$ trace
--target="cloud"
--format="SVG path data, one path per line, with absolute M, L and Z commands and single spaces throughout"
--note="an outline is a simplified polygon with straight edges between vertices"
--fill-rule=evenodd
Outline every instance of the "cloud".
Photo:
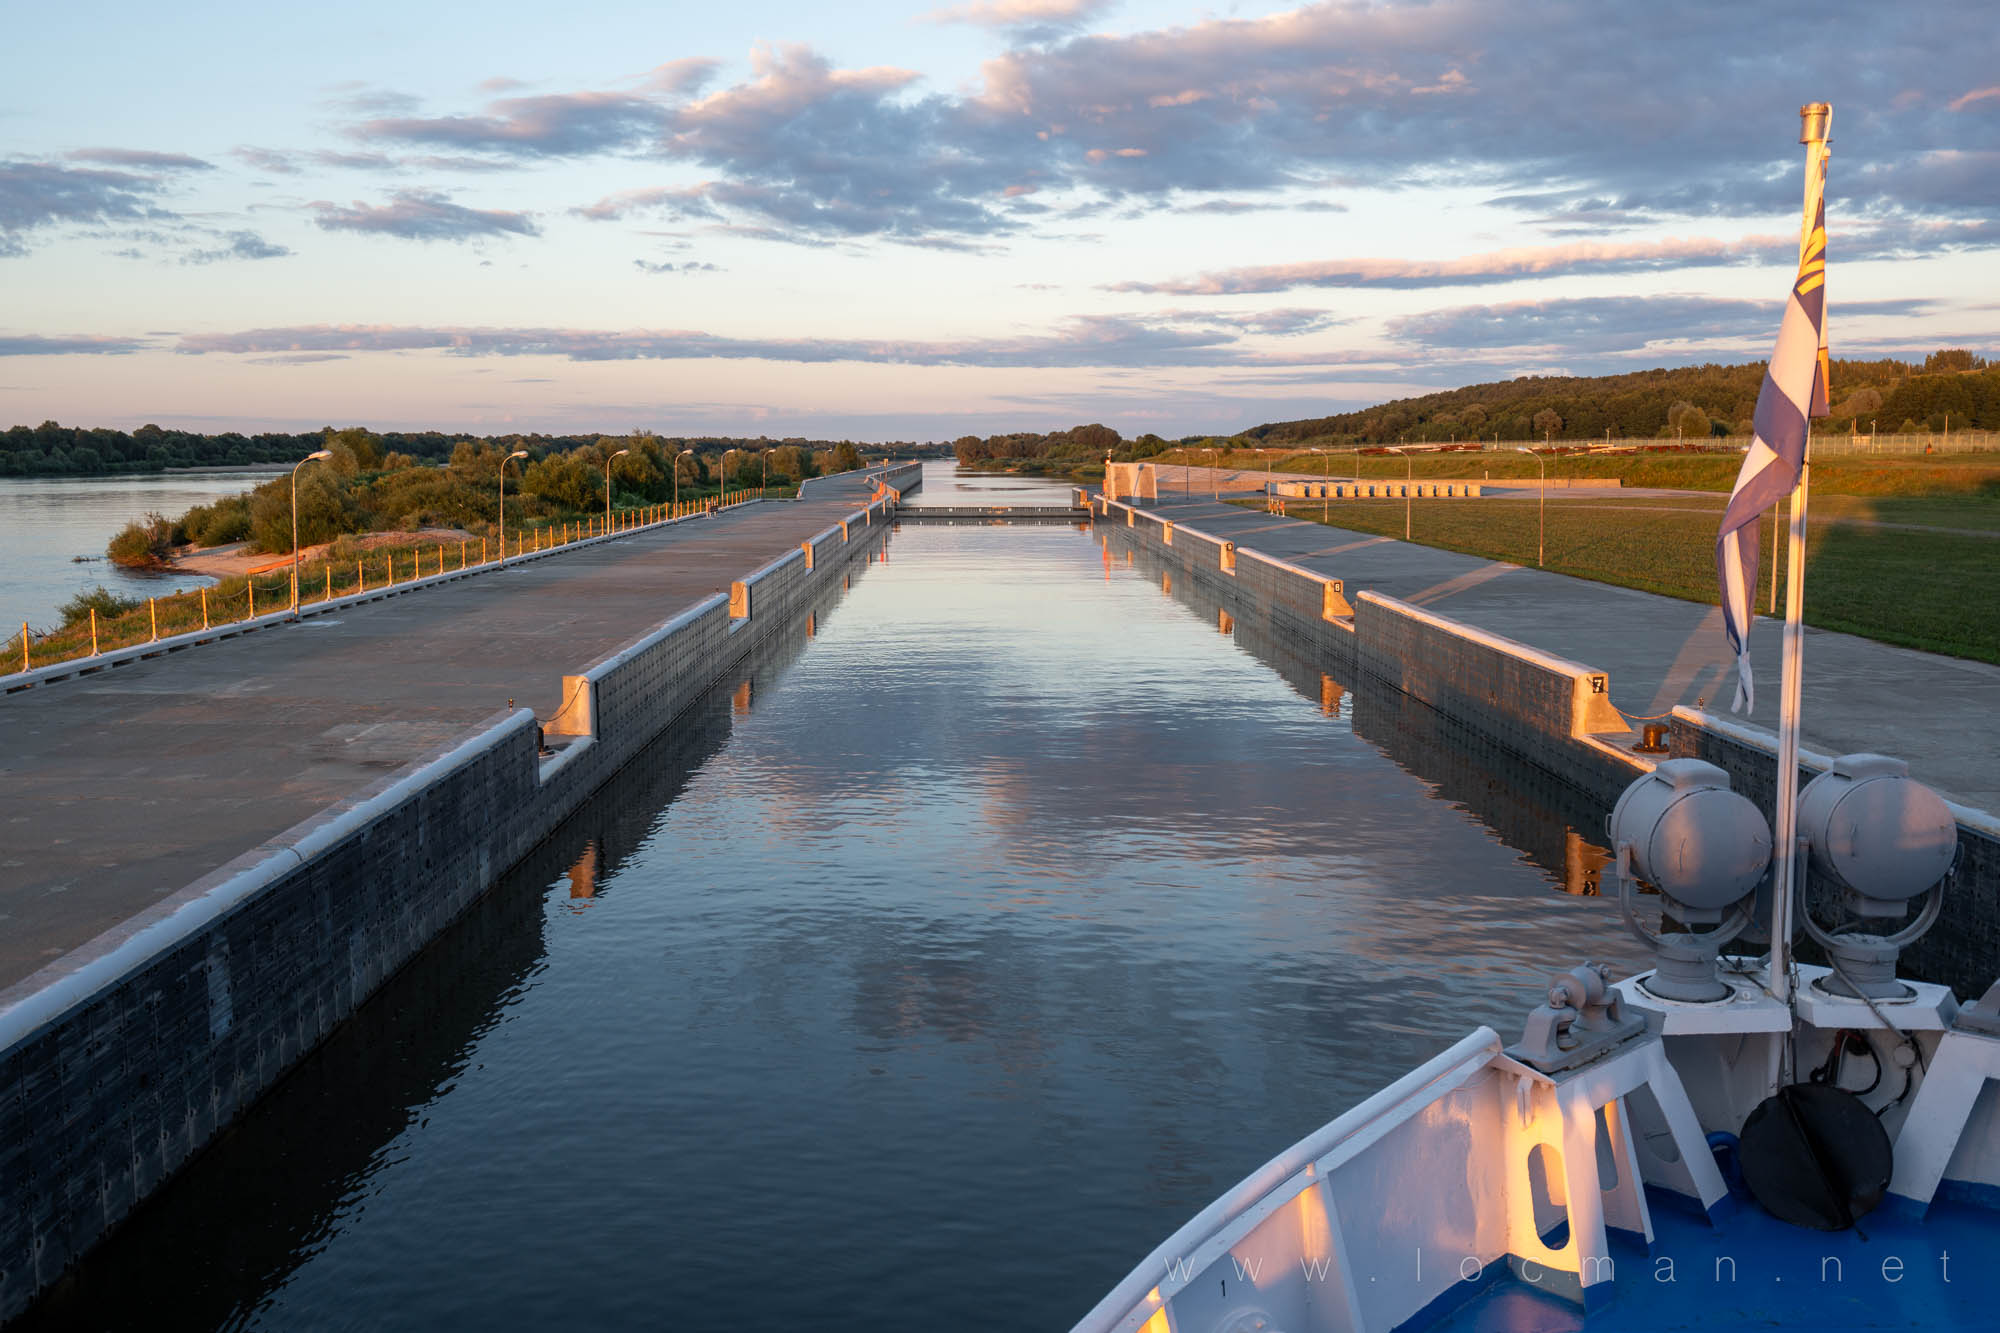
M 486 115 L 424 118 L 375 118 L 353 127 L 350 132 L 357 138 L 531 158 L 579 156 L 641 147 L 656 138 L 665 126 L 666 108 L 647 98 L 626 93 L 586 92 L 500 99 L 490 104 Z
M 689 261 L 677 264 L 671 261 L 654 262 L 636 258 L 633 264 L 643 272 L 654 274 L 709 272 L 725 271 L 715 264 L 706 262 Z
M 303 352 L 251 358 L 251 364 L 266 365 L 303 365 L 352 359 L 349 354 L 336 352 Z
M 1736 300 L 1688 295 L 1660 296 L 1613 296 L 1452 307 L 1389 320 L 1385 329 L 1392 339 L 1434 352 L 1506 352 L 1517 357 L 1582 356 L 1591 359 L 1651 351 L 1664 344 L 1742 344 L 1741 352 L 1767 351 L 1783 310 L 1779 301 Z M 1839 307 L 1842 317 L 1919 315 L 1930 310 L 1930 302 L 1914 299 L 1847 302 Z
M 720 65 L 718 61 L 706 58 L 684 58 L 662 64 L 654 68 L 645 78 L 644 85 L 651 90 L 672 96 L 690 95 L 698 91 L 709 82 Z
M 253 231 L 241 230 L 228 233 L 223 237 L 226 244 L 218 247 L 193 251 L 183 256 L 180 262 L 184 264 L 199 265 L 231 260 L 255 260 L 290 256 L 294 252 L 287 247 L 267 241 Z
M 175 215 L 151 202 L 160 185 L 156 179 L 123 171 L 93 168 L 70 168 L 45 162 L 0 160 L 0 257 L 27 254 L 25 238 L 31 231 L 65 224 L 168 219 Z
M 1227 214 L 1306 188 L 1403 190 L 1445 184 L 1487 192 L 1491 206 L 1534 213 L 1551 229 L 1779 215 L 1797 207 L 1796 93 L 1715 52 L 1783 52 L 1788 76 L 1841 106 L 1835 188 L 1843 221 L 1995 216 L 2000 178 L 1991 161 L 1989 50 L 1960 36 L 1989 25 L 1984 0 L 1941 0 L 1923 9 L 1913 34 L 1854 59 L 1853 20 L 1873 17 L 1856 3 L 1818 9 L 1705 1 L 1620 11 L 1615 41 L 1606 41 L 1602 7 L 1582 0 L 1432 0 L 1420 5 L 1318 3 L 1251 18 L 1214 17 L 1175 27 L 1108 34 L 1074 30 L 1106 8 L 1099 0 L 964 0 L 929 16 L 998 27 L 1014 38 L 965 91 L 927 92 L 907 69 L 838 67 L 803 45 L 754 47 L 749 76 L 713 89 L 714 61 L 672 61 L 623 89 L 503 97 L 463 115 L 378 114 L 349 127 L 357 138 L 515 163 L 616 153 L 701 169 L 705 204 L 733 225 L 763 228 L 782 239 L 997 237 L 1030 224 L 1009 202 L 1030 191 L 1113 202 L 1213 195 L 1190 209 Z M 1885 95 L 1883 89 L 1969 88 L 1950 103 Z
M 213 170 L 213 164 L 205 160 L 184 154 L 103 147 L 76 150 L 65 155 L 71 160 L 94 162 L 110 166 L 152 171 L 193 170 Z
M 1258 332 L 1256 315 L 1222 319 L 1209 315 L 1142 317 L 1097 315 L 1069 318 L 1053 332 L 1012 337 L 939 340 L 788 338 L 738 338 L 692 331 L 373 325 L 326 325 L 257 329 L 229 334 L 190 334 L 181 338 L 175 350 L 189 354 L 363 353 L 433 350 L 460 357 L 558 356 L 575 361 L 749 359 L 797 363 L 859 362 L 913 366 L 1030 367 L 1161 367 L 1329 364 L 1354 359 L 1347 354 L 1284 355 L 1261 352 L 1241 345 L 1244 332 Z M 1274 311 L 1267 332 L 1303 331 L 1304 318 L 1320 312 Z
M 314 201 L 307 206 L 317 212 L 316 224 L 325 230 L 370 232 L 423 241 L 461 241 L 496 235 L 539 235 L 539 228 L 527 213 L 472 209 L 453 203 L 443 194 L 420 190 L 396 191 L 387 205 L 374 206 L 358 201 L 343 207 L 327 201 Z
M 1016 41 L 1038 42 L 1051 40 L 1086 24 L 1114 7 L 1118 0 L 969 0 L 935 10 L 921 16 L 926 21 L 937 23 L 960 23 L 1007 31 Z
M 1954 113 L 1963 111 L 1969 107 L 1981 102 L 2000 98 L 2000 83 L 1968 92 L 1947 104 L 1947 110 Z
M 298 174 L 301 169 L 296 163 L 295 155 L 277 150 L 250 146 L 242 146 L 232 150 L 231 156 L 253 169 L 274 174 Z
M 132 338 L 80 336 L 74 337 L 0 334 L 0 356 L 97 355 L 123 355 L 147 349 L 151 344 Z
M 1360 259 L 1316 261 L 1220 270 L 1188 278 L 1158 282 L 1128 281 L 1109 286 L 1114 291 L 1192 295 L 1267 293 L 1300 288 L 1427 288 L 1489 284 L 1571 274 L 1603 275 L 1777 259 L 1796 253 L 1796 242 L 1782 237 L 1748 237 L 1733 242 L 1703 237 L 1624 243 L 1584 242 L 1538 247 L 1517 247 L 1447 260 Z

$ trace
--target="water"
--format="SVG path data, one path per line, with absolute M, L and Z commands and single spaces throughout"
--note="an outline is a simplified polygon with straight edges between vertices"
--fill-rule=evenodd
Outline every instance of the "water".
M 123 570 L 103 559 L 106 544 L 125 524 L 154 511 L 173 519 L 194 505 L 245 491 L 275 475 L 266 470 L 91 478 L 0 478 L 0 640 L 17 632 L 24 619 L 40 631 L 59 624 L 58 606 L 79 593 L 101 584 L 125 598 L 159 596 L 214 583 L 202 575 Z M 95 558 L 75 563 L 78 556 Z
M 632 765 L 90 1261 L 29 1327 L 895 1329 L 1066 1327 L 1184 1218 L 1269 1156 L 1484 1021 L 1514 1034 L 1550 971 L 1584 958 L 1632 959 L 1610 902 L 1565 894 L 1561 857 L 1508 846 L 1478 810 L 1559 850 L 1569 835 L 1552 807 L 1467 763 L 1428 716 L 1251 655 L 1260 628 L 1159 586 L 1157 573 L 1070 527 L 909 526 L 804 636 L 729 680 L 683 726 Z M 1411 773 L 1394 752 L 1447 765 L 1437 780 Z

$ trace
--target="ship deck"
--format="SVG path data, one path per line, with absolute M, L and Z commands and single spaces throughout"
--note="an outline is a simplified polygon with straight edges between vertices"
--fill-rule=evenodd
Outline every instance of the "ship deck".
M 1570 1333 L 1580 1330 L 1650 1333 L 1654 1330 L 1794 1328 L 1830 1333 L 1867 1329 L 1989 1330 L 2000 1326 L 2000 1211 L 1979 1203 L 1940 1200 L 1922 1217 L 1886 1206 L 1843 1233 L 1796 1229 L 1744 1200 L 1717 1228 L 1650 1190 L 1655 1240 L 1649 1248 L 1635 1236 L 1613 1237 L 1614 1296 L 1587 1317 L 1577 1305 L 1511 1274 L 1489 1283 L 1441 1319 L 1404 1325 L 1447 1333 Z

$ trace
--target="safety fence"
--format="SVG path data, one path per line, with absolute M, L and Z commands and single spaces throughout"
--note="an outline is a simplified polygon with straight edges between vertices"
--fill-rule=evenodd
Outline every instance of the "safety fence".
M 295 594 L 293 568 L 285 557 L 274 557 L 275 565 L 194 590 L 152 598 L 105 616 L 92 607 L 83 618 L 39 636 L 24 621 L 0 664 L 0 678 L 0 688 L 13 689 L 33 682 L 30 674 L 68 662 L 156 644 L 309 606 L 392 588 L 680 520 L 764 498 L 764 487 L 750 487 L 703 499 L 643 506 L 569 521 L 526 524 L 489 537 L 362 550 L 339 560 L 317 557 L 299 564 Z

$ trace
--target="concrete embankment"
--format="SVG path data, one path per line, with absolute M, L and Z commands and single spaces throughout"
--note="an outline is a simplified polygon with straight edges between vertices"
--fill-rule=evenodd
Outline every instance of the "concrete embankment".
M 1769 814 L 1775 791 L 1775 748 L 1768 733 L 1686 706 L 1670 710 L 1667 754 L 1638 754 L 1636 727 L 1613 704 L 1612 673 L 1380 592 L 1357 590 L 1351 581 L 1250 546 L 1236 538 L 1273 533 L 1318 542 L 1315 564 L 1346 553 L 1423 549 L 1291 520 L 1211 507 L 1191 524 L 1187 509 L 1136 507 L 1095 497 L 1098 525 L 1221 597 L 1235 615 L 1267 621 L 1339 682 L 1393 687 L 1494 747 L 1533 765 L 1607 809 L 1628 783 L 1666 756 L 1696 756 L 1718 764 Z M 1982 809 L 1959 803 L 1960 854 L 1955 884 L 1939 926 L 1905 955 L 1907 969 L 1976 996 L 2000 971 L 2000 821 Z M 1642 620 L 1631 625 L 1609 620 L 1594 627 L 1607 640 L 1644 633 Z M 1828 756 L 1802 755 L 1804 777 L 1825 769 Z M 1615 590 L 1643 617 L 1646 596 Z M 1461 571 L 1436 586 L 1475 581 Z M 1214 530 L 1233 523 L 1237 537 Z
M 14 1314 L 260 1094 L 745 655 L 787 631 L 885 541 L 893 500 L 870 501 L 858 479 L 831 478 L 804 502 L 751 505 L 719 518 L 627 538 L 381 603 L 10 696 L 0 703 L 0 724 L 25 743 L 7 756 L 10 839 L 0 910 L 30 918 L 41 940 L 95 925 L 94 936 L 0 992 L 0 1319 Z M 48 906 L 65 851 L 88 860 L 73 876 L 109 884 L 68 922 Z M 891 487 L 921 484 L 914 464 L 888 474 Z M 171 839 L 174 826 L 206 824 L 202 837 Z M 538 717 L 549 723 L 548 752 L 538 748 Z M 366 759 L 323 752 L 365 745 Z M 304 800 L 314 812 L 277 825 Z M 536 706 L 494 710 L 511 696 Z M 150 888 L 181 874 L 171 893 Z

